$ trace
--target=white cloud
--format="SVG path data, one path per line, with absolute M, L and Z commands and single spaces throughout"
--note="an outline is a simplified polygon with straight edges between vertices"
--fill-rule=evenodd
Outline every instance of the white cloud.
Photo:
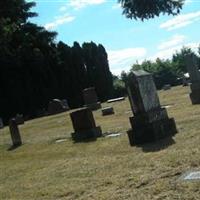
M 158 47 L 159 50 L 162 50 L 172 47 L 179 45 L 184 42 L 184 41 L 186 38 L 186 36 L 182 35 L 175 35 L 173 36 L 168 40 L 161 43 Z
M 74 20 L 76 18 L 73 16 L 71 16 L 67 14 L 66 15 L 60 16 L 55 19 L 55 21 L 45 24 L 45 26 L 44 26 L 47 30 L 54 29 L 57 27 L 66 23 L 68 23 Z
M 144 58 L 144 57 L 146 54 L 146 49 L 144 48 L 128 48 L 126 49 L 117 50 L 111 51 L 107 51 L 108 55 L 109 65 L 111 70 L 113 74 L 119 75 L 120 74 L 122 70 L 126 71 L 130 70 L 132 64 L 138 60 L 139 59 Z
M 104 0 L 70 0 L 68 4 L 70 6 L 77 10 L 78 10 L 87 6 L 92 5 L 96 5 L 101 4 L 107 2 Z
M 200 21 L 200 11 L 196 11 L 198 12 L 192 12 L 187 14 L 183 14 L 175 17 L 174 18 L 167 21 L 161 24 L 160 27 L 161 28 L 165 29 L 169 31 L 183 27 L 184 27 L 195 22 L 196 21 Z
M 148 60 L 156 60 L 157 58 L 164 59 L 171 59 L 173 54 L 177 51 L 179 51 L 184 47 L 182 46 L 187 47 L 188 47 L 192 49 L 193 51 L 197 52 L 199 44 L 200 43 L 190 42 L 192 43 L 187 43 L 180 45 L 175 46 L 170 48 L 165 49 L 158 52 L 154 55 L 148 58 Z
M 63 7 L 60 7 L 59 11 L 62 12 L 67 10 L 67 7 L 65 6 L 61 6 Z

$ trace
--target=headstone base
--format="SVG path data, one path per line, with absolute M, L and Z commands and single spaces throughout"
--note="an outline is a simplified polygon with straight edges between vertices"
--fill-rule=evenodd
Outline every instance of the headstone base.
M 129 141 L 131 146 L 136 145 L 142 144 L 150 142 L 153 142 L 163 138 L 175 135 L 175 133 L 177 133 L 176 125 L 174 119 L 175 118 L 167 118 L 145 123 L 140 122 L 140 124 L 137 124 L 138 120 L 137 117 L 131 117 L 130 120 L 132 128 L 133 129 L 128 130 L 127 135 L 128 133 Z
M 83 107 L 89 108 L 91 110 L 97 110 L 101 108 L 101 103 L 100 102 L 96 102 L 98 103 L 88 104 Z
M 98 137 L 101 137 L 102 135 L 102 131 L 100 126 L 87 130 L 78 131 L 71 134 L 73 140 L 76 141 L 81 141 L 89 139 L 94 139 Z
M 190 93 L 190 98 L 192 102 L 192 104 L 200 104 L 200 88 L 199 90 L 195 90 Z

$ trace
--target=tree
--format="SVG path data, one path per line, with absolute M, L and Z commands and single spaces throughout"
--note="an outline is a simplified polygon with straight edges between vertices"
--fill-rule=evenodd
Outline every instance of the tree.
M 159 16 L 162 12 L 162 14 L 175 15 L 179 13 L 182 8 L 182 6 L 184 2 L 184 0 L 118 0 L 119 4 L 120 3 L 123 10 L 123 14 L 128 18 L 133 19 L 141 19 L 141 20 L 153 18 L 156 16 Z

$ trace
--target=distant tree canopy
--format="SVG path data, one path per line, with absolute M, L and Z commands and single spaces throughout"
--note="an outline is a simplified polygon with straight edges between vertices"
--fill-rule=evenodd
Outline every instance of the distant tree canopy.
M 199 65 L 199 69 L 200 67 L 200 46 L 198 49 L 198 54 L 195 53 L 192 49 L 187 47 L 183 47 L 180 51 L 175 52 L 172 57 L 172 59 L 162 60 L 158 58 L 154 61 L 146 60 L 141 63 L 142 64 L 137 63 L 133 64 L 131 68 L 129 73 L 122 72 L 121 75 L 121 80 L 125 82 L 126 83 L 129 78 L 129 74 L 132 72 L 130 71 L 142 69 L 153 74 L 154 79 L 157 87 L 159 89 L 163 87 L 163 85 L 167 84 L 176 85 L 182 83 L 179 81 L 187 71 L 184 59 L 186 55 L 194 54 L 194 55 L 198 61 Z
M 162 12 L 162 14 L 175 15 L 179 13 L 182 8 L 182 6 L 184 2 L 184 0 L 118 0 L 119 4 L 120 3 L 123 10 L 123 14 L 128 18 L 133 19 L 141 19 L 141 20 L 153 18 L 156 16 L 159 16 Z
M 30 8 L 36 4 L 32 3 L 27 3 L 23 0 L 6 0 L 0 2 L 0 92 L 0 116 L 6 121 L 11 117 L 15 116 L 18 112 L 31 117 L 35 117 L 39 111 L 46 107 L 49 101 L 54 98 L 67 99 L 71 107 L 77 107 L 83 105 L 82 90 L 87 87 L 94 86 L 101 101 L 111 97 L 113 88 L 113 84 L 112 75 L 109 69 L 107 54 L 105 49 L 101 44 L 97 45 L 94 42 L 84 43 L 81 47 L 77 41 L 70 47 L 61 41 L 57 43 L 54 40 L 57 33 L 48 31 L 46 29 L 28 21 L 29 17 L 37 16 L 36 13 L 30 12 Z

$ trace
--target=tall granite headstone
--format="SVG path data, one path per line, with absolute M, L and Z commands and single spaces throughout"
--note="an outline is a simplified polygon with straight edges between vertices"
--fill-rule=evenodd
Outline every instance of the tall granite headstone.
M 9 127 L 12 141 L 13 145 L 13 147 L 16 147 L 21 145 L 22 143 L 20 134 L 17 123 L 15 118 L 13 118 L 9 120 Z
M 87 139 L 96 138 L 102 136 L 101 126 L 96 126 L 92 111 L 90 109 L 86 108 L 83 108 L 71 113 L 70 114 L 70 115 L 74 130 L 74 133 L 72 133 L 72 137 L 75 141 L 79 141 Z
M 101 103 L 99 102 L 98 101 L 97 95 L 94 87 L 89 87 L 91 88 L 87 88 L 83 90 L 83 97 L 85 105 L 85 107 L 90 108 L 92 110 L 96 110 L 100 108 L 101 108 Z
M 161 107 L 159 99 L 153 79 L 152 75 L 142 70 L 139 70 L 132 73 L 127 86 L 128 88 L 128 93 L 132 111 L 134 115 L 133 117 L 130 117 L 130 121 L 132 129 L 127 132 L 131 146 L 135 144 L 142 144 L 148 142 L 152 142 L 157 140 L 169 136 L 173 136 L 177 132 L 175 122 L 173 118 L 169 118 L 166 109 Z
M 197 58 L 192 54 L 185 56 L 185 61 L 187 68 L 188 72 L 190 76 L 191 85 L 190 86 L 191 90 L 190 97 L 193 105 L 194 104 L 200 104 L 200 73 L 198 69 Z

